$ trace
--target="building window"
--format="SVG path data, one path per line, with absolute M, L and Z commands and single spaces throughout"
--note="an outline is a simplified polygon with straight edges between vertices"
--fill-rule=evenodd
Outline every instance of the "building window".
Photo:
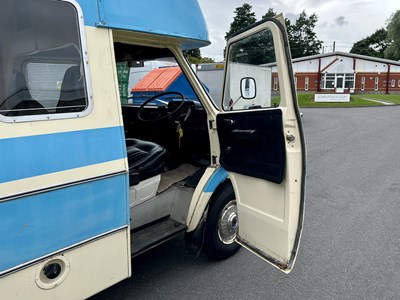
M 379 77 L 375 77 L 375 89 L 374 87 L 375 91 L 377 91 L 379 90 Z
M 308 91 L 309 87 L 309 77 L 305 77 L 305 91 Z
M 355 74 L 351 73 L 343 74 L 344 73 L 339 74 L 331 73 L 326 73 L 321 76 L 321 89 L 332 90 L 335 88 L 335 81 L 336 83 L 339 76 L 339 78 L 340 82 L 344 83 L 344 85 L 341 84 L 341 88 L 350 89 L 354 89 L 355 85 Z
M 334 89 L 335 79 L 335 74 L 328 74 L 326 73 L 322 75 L 321 86 L 322 89 Z
M 297 78 L 295 75 L 294 79 L 295 83 L 295 87 L 297 91 Z M 400 79 L 399 81 L 399 86 L 400 84 Z
M 345 74 L 345 88 L 348 89 L 354 89 L 355 83 L 355 79 L 354 81 L 355 77 L 354 74 Z
M 361 80 L 361 90 L 364 91 L 365 87 L 365 77 L 362 77 Z
M 400 78 L 398 81 L 398 87 L 400 87 Z
M 277 91 L 278 89 L 278 77 L 274 77 L 274 91 Z
M 395 86 L 395 79 L 392 79 L 391 83 L 391 87 L 394 88 Z

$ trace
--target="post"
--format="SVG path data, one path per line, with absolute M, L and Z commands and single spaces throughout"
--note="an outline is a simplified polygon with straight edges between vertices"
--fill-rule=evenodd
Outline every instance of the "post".
M 390 73 L 390 64 L 386 65 L 388 66 L 387 76 L 386 83 L 386 94 L 389 94 L 389 89 Z
M 317 87 L 317 92 L 320 92 L 321 90 L 321 58 L 317 59 L 319 60 L 318 69 Z

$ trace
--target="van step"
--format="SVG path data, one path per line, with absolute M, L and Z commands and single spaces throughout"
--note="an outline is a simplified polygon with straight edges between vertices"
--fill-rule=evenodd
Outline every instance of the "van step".
M 131 233 L 131 253 L 132 257 L 136 256 L 151 249 L 160 244 L 174 237 L 185 230 L 186 226 L 183 224 L 170 219 L 163 220 L 143 229 Z

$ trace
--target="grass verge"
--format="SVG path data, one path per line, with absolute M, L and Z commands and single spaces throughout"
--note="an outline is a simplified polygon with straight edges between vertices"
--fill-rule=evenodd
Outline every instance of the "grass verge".
M 366 100 L 366 99 L 365 95 L 352 95 L 350 99 L 350 102 L 342 103 L 328 103 L 314 102 L 314 93 L 299 93 L 298 96 L 297 94 L 298 98 L 299 107 L 354 107 L 377 106 L 381 106 L 384 104 L 380 103 Z M 400 95 L 397 96 L 400 98 Z M 391 96 L 393 95 L 388 95 Z M 381 100 L 384 101 L 386 100 Z
M 400 104 L 400 94 L 356 94 L 358 95 L 353 95 L 352 97 L 360 99 L 369 99 L 374 100 L 383 101 L 395 104 Z

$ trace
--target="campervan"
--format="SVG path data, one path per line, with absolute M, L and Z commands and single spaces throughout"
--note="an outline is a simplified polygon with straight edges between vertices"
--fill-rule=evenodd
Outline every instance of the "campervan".
M 86 298 L 130 276 L 132 272 L 131 258 L 178 235 L 184 235 L 188 250 L 194 253 L 202 251 L 216 260 L 229 258 L 242 246 L 286 273 L 293 268 L 302 232 L 305 188 L 305 145 L 297 102 L 289 48 L 282 19 L 266 19 L 235 35 L 227 43 L 223 94 L 221 106 L 214 103 L 183 54 L 185 50 L 207 46 L 210 42 L 201 10 L 197 0 L 141 1 L 115 0 L 3 0 L 0 14 L 0 299 L 67 299 Z M 126 100 L 130 69 L 145 64 L 160 65 L 162 61 L 179 70 L 193 96 L 188 100 L 182 90 L 158 90 L 138 105 Z M 278 97 L 271 94 L 271 72 L 262 65 L 276 63 L 280 86 Z M 172 78 L 167 71 L 165 76 L 154 80 L 153 90 Z

